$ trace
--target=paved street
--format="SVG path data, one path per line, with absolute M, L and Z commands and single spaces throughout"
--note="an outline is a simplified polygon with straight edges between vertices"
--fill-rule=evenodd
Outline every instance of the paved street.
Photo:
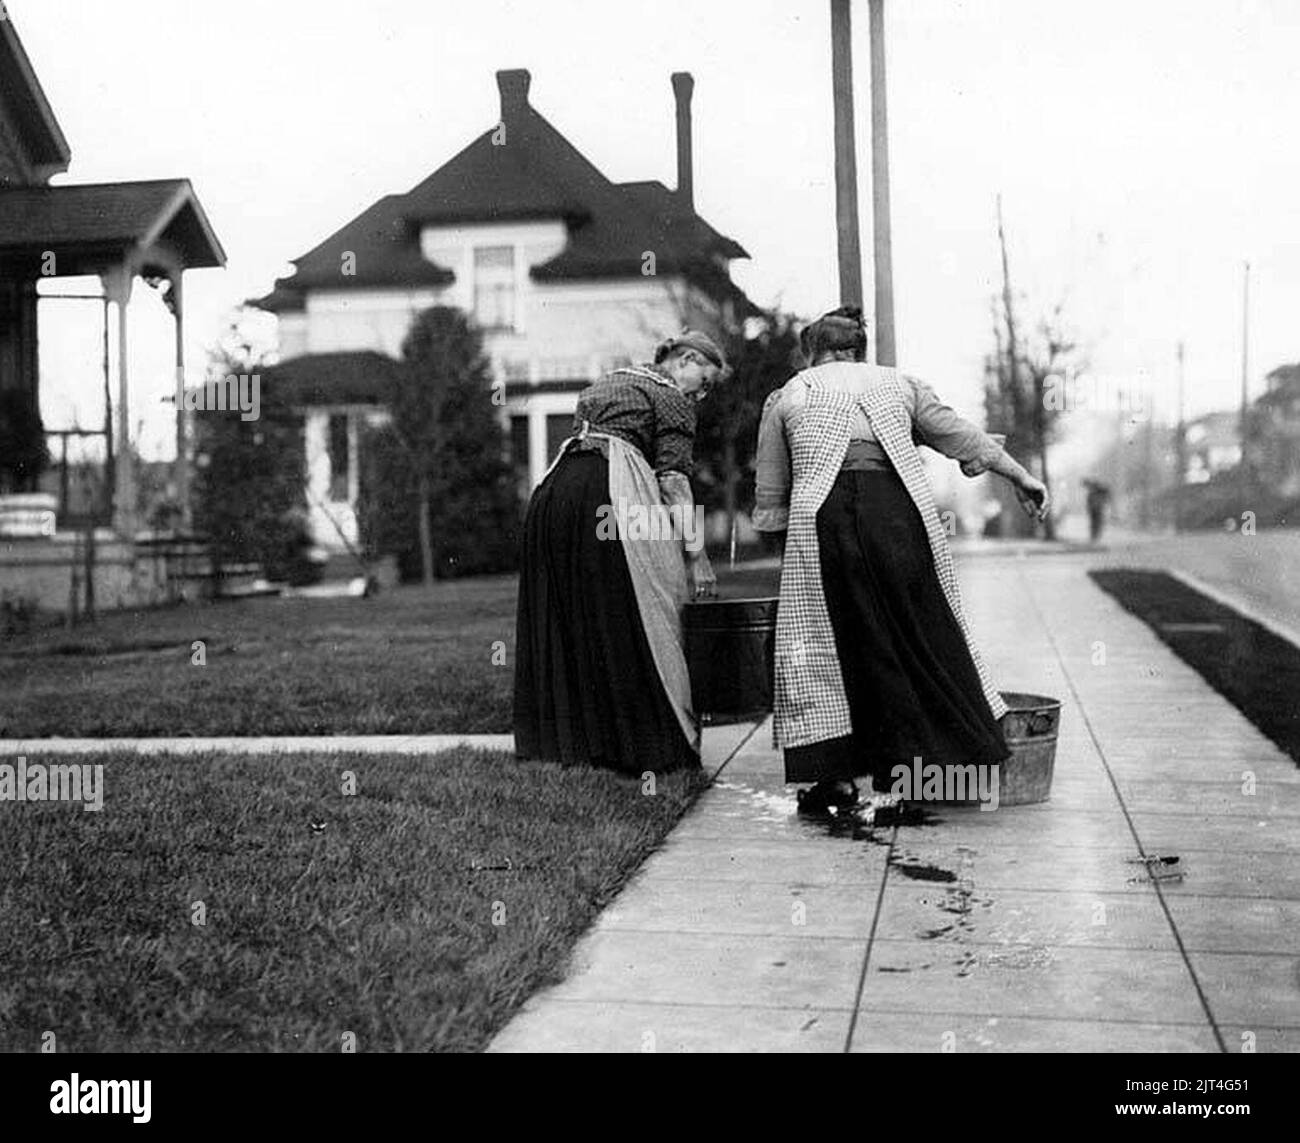
M 491 1050 L 1065 1051 L 1220 1052 L 1300 1050 L 1300 1001 L 1294 951 L 1300 924 L 1300 770 L 1153 635 L 1085 576 L 1087 566 L 1114 561 L 1108 553 L 1019 558 L 982 555 L 960 560 L 962 584 L 977 637 L 1002 688 L 1051 694 L 1065 702 L 1051 802 L 992 812 L 941 808 L 935 822 L 839 836 L 797 818 L 766 724 L 741 740 L 735 727 L 708 733 L 719 780 L 579 945 L 567 981 L 535 997 L 495 1041 Z M 1183 878 L 1154 882 L 1142 858 L 1175 857 Z

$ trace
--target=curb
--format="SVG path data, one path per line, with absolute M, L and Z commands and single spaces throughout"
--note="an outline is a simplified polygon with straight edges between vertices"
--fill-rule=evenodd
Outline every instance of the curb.
M 1262 614 L 1251 605 L 1209 584 L 1194 574 L 1170 567 L 1162 570 L 1193 590 L 1234 611 L 1300 649 L 1300 631 Z

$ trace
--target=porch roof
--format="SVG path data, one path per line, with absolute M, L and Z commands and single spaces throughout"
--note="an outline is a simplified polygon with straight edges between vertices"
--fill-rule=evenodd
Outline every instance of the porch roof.
M 162 243 L 173 248 L 185 268 L 221 267 L 226 263 L 224 252 L 187 178 L 130 182 L 30 187 L 0 188 L 0 262 L 9 265 L 38 265 L 48 252 L 54 253 L 57 276 L 97 273 L 136 250 Z
M 278 405 L 289 408 L 357 404 L 383 405 L 393 382 L 402 367 L 402 362 L 375 351 L 364 350 L 301 355 L 259 370 L 268 395 Z

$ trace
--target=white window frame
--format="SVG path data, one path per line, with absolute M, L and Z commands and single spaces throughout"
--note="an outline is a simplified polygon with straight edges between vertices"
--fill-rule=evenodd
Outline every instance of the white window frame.
M 509 248 L 511 267 L 511 320 L 510 325 L 480 326 L 486 334 L 522 334 L 522 309 L 523 291 L 521 287 L 520 258 L 520 245 L 515 242 L 483 240 L 473 242 L 469 247 L 467 261 L 471 269 L 472 277 L 469 310 L 475 321 L 479 321 L 478 307 L 479 271 L 477 256 L 479 250 Z

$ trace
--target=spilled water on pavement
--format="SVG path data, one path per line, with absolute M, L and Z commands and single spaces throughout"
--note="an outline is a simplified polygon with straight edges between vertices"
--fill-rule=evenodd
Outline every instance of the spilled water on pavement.
M 942 957 L 959 980 L 981 973 L 1047 968 L 1055 959 L 1054 948 L 1078 935 L 1072 930 L 1044 929 L 1020 909 L 1009 909 L 994 920 L 995 897 L 977 889 L 975 873 L 979 850 L 966 844 L 953 847 L 953 859 L 937 865 L 933 852 L 943 833 L 927 839 L 915 831 L 943 830 L 945 806 L 911 803 L 873 808 L 869 804 L 821 816 L 800 816 L 791 786 L 774 793 L 734 779 L 714 783 L 746 800 L 744 815 L 756 823 L 789 825 L 799 833 L 887 849 L 887 876 L 895 874 L 914 884 L 914 891 L 885 897 L 882 912 L 897 914 L 899 907 L 918 906 L 921 915 L 911 920 L 911 932 L 894 934 L 898 938 L 934 943 L 950 954 Z M 916 963 L 897 963 L 911 951 L 895 940 L 875 946 L 891 963 L 875 963 L 875 973 L 897 974 L 934 969 L 937 962 L 916 957 Z

